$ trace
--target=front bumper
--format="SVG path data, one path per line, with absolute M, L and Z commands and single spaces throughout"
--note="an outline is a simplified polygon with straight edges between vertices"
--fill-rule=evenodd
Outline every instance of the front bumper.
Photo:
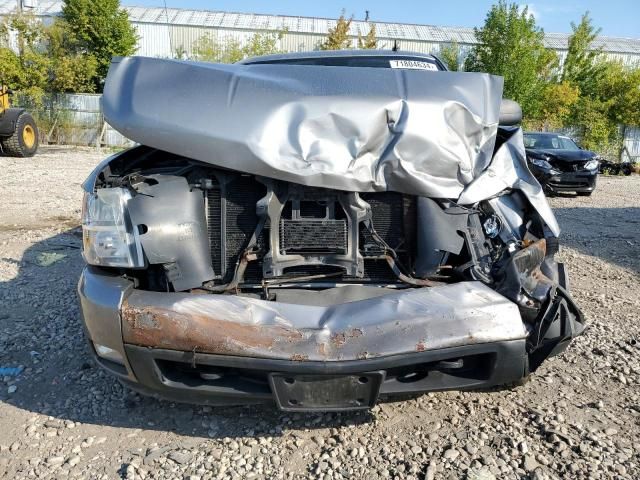
M 516 305 L 479 282 L 466 282 L 432 288 L 406 290 L 374 298 L 326 307 L 302 306 L 229 295 L 164 293 L 135 290 L 131 281 L 88 266 L 80 278 L 79 291 L 84 323 L 94 354 L 96 344 L 108 347 L 122 355 L 122 364 L 96 356 L 98 363 L 136 390 L 178 401 L 211 404 L 232 404 L 273 401 L 271 380 L 274 373 L 288 373 L 298 375 L 343 375 L 375 372 L 383 377 L 379 392 L 381 396 L 453 389 L 478 389 L 517 381 L 528 373 L 527 330 Z
M 575 172 L 565 172 L 554 174 L 540 168 L 533 166 L 532 170 L 535 175 L 543 186 L 549 191 L 554 193 L 573 192 L 591 192 L 595 190 L 597 178 L 597 170 L 593 171 L 589 170 L 583 170 Z

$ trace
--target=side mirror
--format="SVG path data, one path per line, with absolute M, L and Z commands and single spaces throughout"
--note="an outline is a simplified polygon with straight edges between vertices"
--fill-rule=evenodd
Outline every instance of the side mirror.
M 504 126 L 514 126 L 519 125 L 522 121 L 522 110 L 520 105 L 516 102 L 512 100 L 507 99 L 503 99 L 501 103 L 499 115 L 499 125 Z

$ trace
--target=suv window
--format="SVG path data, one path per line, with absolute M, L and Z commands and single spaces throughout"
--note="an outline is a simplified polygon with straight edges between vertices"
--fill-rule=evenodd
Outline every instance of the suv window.
M 571 139 L 567 137 L 565 137 L 559 136 L 558 138 L 560 143 L 560 147 L 559 148 L 567 150 L 579 150 L 579 148 L 575 142 Z
M 533 148 L 536 140 L 534 136 L 530 135 L 524 135 L 523 141 L 525 148 Z

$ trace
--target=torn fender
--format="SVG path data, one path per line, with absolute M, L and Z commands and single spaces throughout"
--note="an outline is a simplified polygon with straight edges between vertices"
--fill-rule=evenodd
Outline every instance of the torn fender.
M 501 144 L 494 155 L 490 165 L 474 181 L 467 185 L 457 201 L 462 205 L 470 205 L 497 195 L 505 189 L 514 189 L 522 191 L 532 205 L 556 237 L 560 235 L 560 228 L 544 194 L 542 187 L 528 168 L 521 128 L 508 128 L 502 127 L 500 133 L 508 138 Z

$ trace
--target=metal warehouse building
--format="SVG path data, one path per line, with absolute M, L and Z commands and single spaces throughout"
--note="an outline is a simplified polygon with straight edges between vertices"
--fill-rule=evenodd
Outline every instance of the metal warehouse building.
M 272 32 L 287 30 L 278 46 L 285 51 L 315 50 L 336 23 L 336 19 L 238 13 L 135 6 L 126 7 L 140 37 L 138 55 L 159 57 L 173 57 L 179 50 L 190 56 L 194 43 L 204 35 L 219 40 L 231 37 L 243 42 L 257 32 Z M 446 27 L 380 22 L 375 21 L 375 25 L 380 48 L 390 49 L 396 41 L 401 49 L 420 52 L 437 54 L 442 46 L 455 42 L 459 44 L 463 53 L 476 43 L 472 28 Z M 600 36 L 594 46 L 602 48 L 608 57 L 619 59 L 626 64 L 640 64 L 640 39 L 617 38 Z M 29 11 L 49 22 L 60 13 L 62 2 L 54 0 L 22 0 L 25 11 Z M 561 59 L 566 55 L 568 34 L 548 33 L 544 36 L 546 45 L 557 51 Z M 371 23 L 353 20 L 350 31 L 355 47 L 358 34 L 366 35 Z M 0 16 L 16 10 L 17 0 L 0 0 Z

